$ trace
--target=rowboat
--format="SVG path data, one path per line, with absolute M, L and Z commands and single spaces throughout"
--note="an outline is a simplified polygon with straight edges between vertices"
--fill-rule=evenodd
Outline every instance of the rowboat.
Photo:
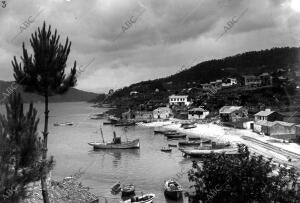
M 186 129 L 190 129 L 198 127 L 194 124 L 186 124 L 188 125 L 184 125 L 182 128 Z
M 116 143 L 110 142 L 112 143 L 100 142 L 93 142 L 87 143 L 90 145 L 94 147 L 94 149 L 127 149 L 140 148 L 140 146 L 139 139 L 135 139 L 135 140 L 118 143 Z
M 180 134 L 179 133 L 175 134 L 166 135 L 165 133 L 165 136 L 169 139 L 177 139 L 186 138 L 186 135 L 184 134 Z
M 72 126 L 75 124 L 72 122 L 65 122 L 63 123 L 55 123 L 52 125 L 57 126 Z
M 168 144 L 168 147 L 177 147 L 177 145 L 175 144 Z
M 152 203 L 155 197 L 155 194 L 144 194 L 146 195 L 139 196 L 135 196 L 130 199 L 127 200 L 123 203 L 134 203 L 132 202 L 137 203 Z
M 163 152 L 171 152 L 172 150 L 172 149 L 168 147 L 164 147 L 160 150 Z
M 163 134 L 167 131 L 166 130 L 162 130 L 156 129 L 155 131 L 154 129 L 154 134 Z
M 165 131 L 164 132 L 165 137 L 166 136 L 171 135 L 175 135 L 179 133 L 175 130 L 167 130 Z
M 111 193 L 114 194 L 118 194 L 121 190 L 121 186 L 120 182 L 118 182 L 114 185 L 113 186 L 111 189 Z
M 122 196 L 123 197 L 128 196 L 135 195 L 135 186 L 132 184 L 127 184 L 129 185 L 124 185 L 122 189 L 121 188 Z
M 176 180 L 170 179 L 166 181 L 164 186 L 164 190 L 165 196 L 173 200 L 180 200 L 178 199 L 182 198 L 182 191 L 183 191 L 182 187 Z
M 99 120 L 97 119 L 102 119 L 106 116 L 105 115 L 104 113 L 95 113 L 97 114 L 92 114 L 90 117 L 90 119 Z
M 135 122 L 119 122 L 121 123 L 117 123 L 114 125 L 118 127 L 119 126 L 134 126 L 135 124 Z

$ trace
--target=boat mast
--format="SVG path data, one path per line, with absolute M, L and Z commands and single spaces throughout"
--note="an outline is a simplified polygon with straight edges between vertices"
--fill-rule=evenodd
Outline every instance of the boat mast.
M 104 139 L 102 128 L 101 126 L 100 129 L 100 130 L 103 143 L 105 142 Z

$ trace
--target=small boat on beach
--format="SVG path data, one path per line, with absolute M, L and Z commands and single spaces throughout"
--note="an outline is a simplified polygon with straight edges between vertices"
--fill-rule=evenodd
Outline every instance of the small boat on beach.
M 176 180 L 170 179 L 166 181 L 164 187 L 164 192 L 166 197 L 173 200 L 180 200 L 178 199 L 182 198 L 182 193 L 183 189 L 181 185 L 176 181 Z
M 172 150 L 172 149 L 168 147 L 164 147 L 160 150 L 163 152 L 171 152 Z
M 165 136 L 169 139 L 182 139 L 186 138 L 186 135 L 185 134 L 181 134 L 177 133 L 175 134 L 170 134 L 166 135 L 165 133 Z
M 186 129 L 190 129 L 198 127 L 194 124 L 186 124 L 188 125 L 184 125 L 182 128 Z
M 121 186 L 120 182 L 117 182 L 116 185 L 115 183 L 111 189 L 111 193 L 114 194 L 118 194 L 121 190 Z
M 199 137 L 193 136 L 189 136 L 188 139 L 188 141 L 201 141 L 203 143 L 211 143 L 211 140 L 209 139 Z
M 126 184 L 128 185 L 124 185 L 122 189 L 121 188 L 122 197 L 130 196 L 135 195 L 135 186 L 132 184 Z
M 155 197 L 155 194 L 144 194 L 146 195 L 139 196 L 135 196 L 130 199 L 129 199 L 123 202 L 126 203 L 152 203 Z
M 55 123 L 52 125 L 57 126 L 72 126 L 75 124 L 72 122 L 65 122 L 63 123 Z
M 154 134 L 163 134 L 168 130 L 155 129 L 154 132 Z
M 177 147 L 177 145 L 175 144 L 168 144 L 168 147 Z

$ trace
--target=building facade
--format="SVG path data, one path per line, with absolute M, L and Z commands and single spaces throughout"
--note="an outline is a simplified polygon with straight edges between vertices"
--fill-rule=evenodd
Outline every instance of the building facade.
M 245 119 L 248 118 L 248 110 L 245 108 L 241 106 L 223 106 L 219 111 L 220 118 L 222 122 L 237 122 Z
M 255 121 L 261 121 L 259 120 L 266 121 L 281 121 L 283 120 L 283 116 L 280 114 L 274 111 L 269 110 L 271 109 L 266 109 L 265 111 L 261 111 L 259 112 L 254 115 L 255 117 Z
M 188 119 L 191 120 L 204 119 L 209 115 L 209 111 L 204 109 L 200 107 L 199 108 L 195 108 L 188 110 Z
M 186 105 L 186 106 L 190 104 L 190 102 L 188 102 L 188 96 L 186 95 L 172 95 L 170 96 L 169 97 L 169 104 L 172 105 Z
M 169 107 L 160 107 L 154 110 L 153 111 L 153 118 L 156 119 L 167 119 L 172 117 L 173 116 L 172 111 Z
M 242 84 L 245 86 L 252 87 L 256 87 L 261 86 L 262 82 L 260 78 L 261 77 L 258 77 L 253 75 L 249 75 L 247 76 L 243 76 L 243 80 Z

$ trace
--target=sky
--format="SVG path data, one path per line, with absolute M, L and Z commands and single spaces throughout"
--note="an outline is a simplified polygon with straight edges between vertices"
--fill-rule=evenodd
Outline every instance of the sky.
M 300 0 L 5 0 L 0 7 L 0 80 L 14 80 L 11 61 L 15 55 L 19 61 L 22 54 L 22 43 L 24 42 L 27 49 L 31 51 L 29 40 L 31 36 L 45 21 L 47 25 L 51 25 L 53 32 L 56 28 L 63 44 L 68 36 L 72 44 L 68 62 L 68 69 L 76 61 L 81 70 L 78 76 L 77 89 L 100 93 L 107 93 L 109 89 L 117 89 L 138 82 L 167 76 L 206 60 L 225 57 L 248 51 L 267 49 L 274 47 L 299 46 L 300 42 L 300 6 Z

